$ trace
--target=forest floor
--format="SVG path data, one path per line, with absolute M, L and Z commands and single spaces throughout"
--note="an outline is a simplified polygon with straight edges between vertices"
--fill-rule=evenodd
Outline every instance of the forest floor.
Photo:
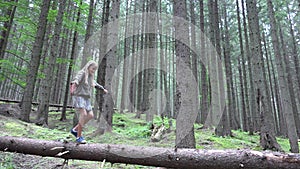
M 167 118 L 163 121 L 159 117 L 155 117 L 154 122 L 155 125 L 159 125 L 163 123 L 166 127 L 170 127 L 170 132 L 164 134 L 159 142 L 150 142 L 151 130 L 151 126 L 145 122 L 144 116 L 140 119 L 136 119 L 134 113 L 115 113 L 113 120 L 113 132 L 100 135 L 94 135 L 98 125 L 96 120 L 91 120 L 84 129 L 85 139 L 90 143 L 98 143 L 121 144 L 140 146 L 171 147 L 174 147 L 175 139 L 175 134 L 174 130 L 175 122 L 176 121 L 172 120 L 172 126 L 168 126 L 169 124 Z M 72 126 L 74 113 L 68 112 L 66 121 L 59 121 L 60 117 L 60 112 L 50 112 L 49 117 L 49 127 L 44 127 L 38 126 L 33 123 L 26 123 L 17 119 L 0 115 L 0 136 L 11 136 L 31 138 L 47 140 L 60 140 L 75 141 L 75 139 L 69 132 Z M 152 169 L 156 167 L 134 165 L 118 164 L 113 164 L 106 162 L 95 162 L 79 160 L 70 160 L 65 164 L 64 159 L 48 157 L 43 157 L 16 153 L 2 152 L 0 150 L 0 169 L 25 169 L 40 168 L 45 169 L 64 168 L 69 169 L 104 168 L 109 169 L 113 168 L 124 169 L 141 169 L 146 168 Z M 248 133 L 240 131 L 233 131 L 233 137 L 217 137 L 212 130 L 206 129 L 201 129 L 201 125 L 195 125 L 196 149 L 242 149 L 261 150 L 259 143 L 259 135 L 257 134 L 250 136 Z M 288 139 L 278 138 L 279 143 L 285 152 L 289 152 L 289 144 Z

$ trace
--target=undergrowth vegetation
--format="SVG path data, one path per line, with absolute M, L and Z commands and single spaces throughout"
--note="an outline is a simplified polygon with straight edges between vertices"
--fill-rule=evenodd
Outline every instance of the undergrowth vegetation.
M 162 119 L 158 116 L 154 118 L 153 124 L 147 123 L 145 120 L 145 115 L 142 115 L 140 119 L 135 118 L 135 114 L 131 113 L 115 113 L 113 119 L 113 132 L 94 136 L 94 132 L 98 129 L 98 124 L 96 120 L 90 121 L 84 129 L 84 135 L 89 143 L 122 144 L 141 146 L 174 147 L 175 143 L 175 132 L 176 120 L 166 118 Z M 45 127 L 37 126 L 32 123 L 27 123 L 8 117 L 0 116 L 0 136 L 11 136 L 31 138 L 35 139 L 65 141 L 73 142 L 76 140 L 69 132 L 72 126 L 73 113 L 67 113 L 67 121 L 59 121 L 60 116 L 60 112 L 51 112 L 49 115 L 49 126 Z M 250 135 L 246 132 L 238 131 L 232 131 L 233 135 L 232 137 L 219 137 L 214 134 L 213 130 L 207 129 L 203 129 L 200 124 L 195 124 L 196 149 L 244 149 L 261 150 L 259 143 L 259 134 Z M 0 152 L 0 169 L 5 168 L 27 168 L 16 161 L 18 154 Z M 163 125 L 170 131 L 163 134 L 162 139 L 158 142 L 151 142 L 150 139 L 153 127 Z M 95 164 L 98 169 L 101 162 L 97 163 L 77 160 L 73 160 L 67 165 L 71 168 L 95 168 Z M 108 163 L 104 165 L 104 167 L 113 168 L 144 168 L 143 166 L 139 166 L 119 164 L 112 165 Z M 279 143 L 285 152 L 289 152 L 289 143 L 287 139 L 282 138 L 278 138 Z M 54 158 L 49 158 L 46 160 L 54 160 L 59 163 L 63 163 L 63 161 L 59 161 Z M 34 168 L 46 168 L 44 167 L 34 166 Z M 36 161 L 36 158 L 31 159 Z

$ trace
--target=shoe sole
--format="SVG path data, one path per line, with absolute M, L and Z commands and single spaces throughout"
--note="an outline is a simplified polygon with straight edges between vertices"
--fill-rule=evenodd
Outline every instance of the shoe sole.
M 77 144 L 86 144 L 88 142 L 78 142 L 76 141 Z

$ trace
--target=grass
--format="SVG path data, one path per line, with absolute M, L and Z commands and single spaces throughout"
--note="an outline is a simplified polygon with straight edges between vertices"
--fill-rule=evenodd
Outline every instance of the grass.
M 12 161 L 13 157 L 12 155 L 6 155 L 0 154 L 0 169 L 14 169 L 15 167 Z
M 133 113 L 120 114 L 115 112 L 113 120 L 113 132 L 104 134 L 99 136 L 92 137 L 98 126 L 96 121 L 90 121 L 84 129 L 84 133 L 89 143 L 123 144 L 139 146 L 173 147 L 174 147 L 176 136 L 174 130 L 176 121 L 171 119 L 173 126 L 169 126 L 169 119 L 162 119 L 158 117 L 155 117 L 154 122 L 155 126 L 163 124 L 168 128 L 171 127 L 172 132 L 165 134 L 160 142 L 150 142 L 151 130 L 151 125 L 145 122 L 145 117 L 143 114 L 141 119 L 136 119 Z M 47 128 L 24 122 L 14 119 L 2 116 L 0 116 L 0 136 L 11 136 L 32 138 L 46 140 L 62 140 L 75 141 L 74 137 L 69 132 L 72 126 L 73 113 L 67 113 L 67 121 L 59 121 L 60 113 L 54 112 L 49 113 L 49 128 Z M 206 129 L 201 129 L 200 125 L 196 124 L 195 129 L 196 149 L 249 149 L 261 151 L 262 150 L 259 145 L 259 135 L 257 134 L 251 136 L 246 132 L 238 130 L 237 131 L 233 130 L 233 137 L 222 137 L 216 136 L 212 130 Z M 5 168 L 15 168 L 13 162 L 14 154 L 4 154 L 0 152 L 0 169 Z M 103 163 L 99 162 L 89 162 L 78 160 L 71 160 L 68 165 L 79 166 L 82 168 L 90 168 L 85 165 L 87 165 L 93 168 L 98 168 Z M 289 142 L 287 139 L 278 137 L 277 140 L 285 152 L 289 152 Z M 145 168 L 142 166 L 116 164 L 118 168 Z M 111 166 L 108 162 L 105 166 L 111 168 Z

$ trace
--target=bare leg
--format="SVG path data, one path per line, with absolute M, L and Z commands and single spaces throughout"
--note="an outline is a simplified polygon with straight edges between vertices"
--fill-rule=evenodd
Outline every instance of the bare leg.
M 85 109 L 81 108 L 79 110 L 78 108 L 79 114 L 79 120 L 78 124 L 74 127 L 74 130 L 77 131 L 77 137 L 81 137 L 82 133 L 82 129 L 85 123 L 85 120 L 87 116 L 87 113 Z
M 78 132 L 77 135 L 77 137 L 81 137 L 82 135 L 82 130 L 85 124 L 94 117 L 93 111 L 89 111 L 88 113 L 85 109 L 78 109 L 80 113 L 79 120 L 78 124 L 74 127 L 74 130 Z
M 87 115 L 85 117 L 84 125 L 89 121 L 94 118 L 94 116 L 93 111 L 89 111 L 88 113 L 87 111 Z

